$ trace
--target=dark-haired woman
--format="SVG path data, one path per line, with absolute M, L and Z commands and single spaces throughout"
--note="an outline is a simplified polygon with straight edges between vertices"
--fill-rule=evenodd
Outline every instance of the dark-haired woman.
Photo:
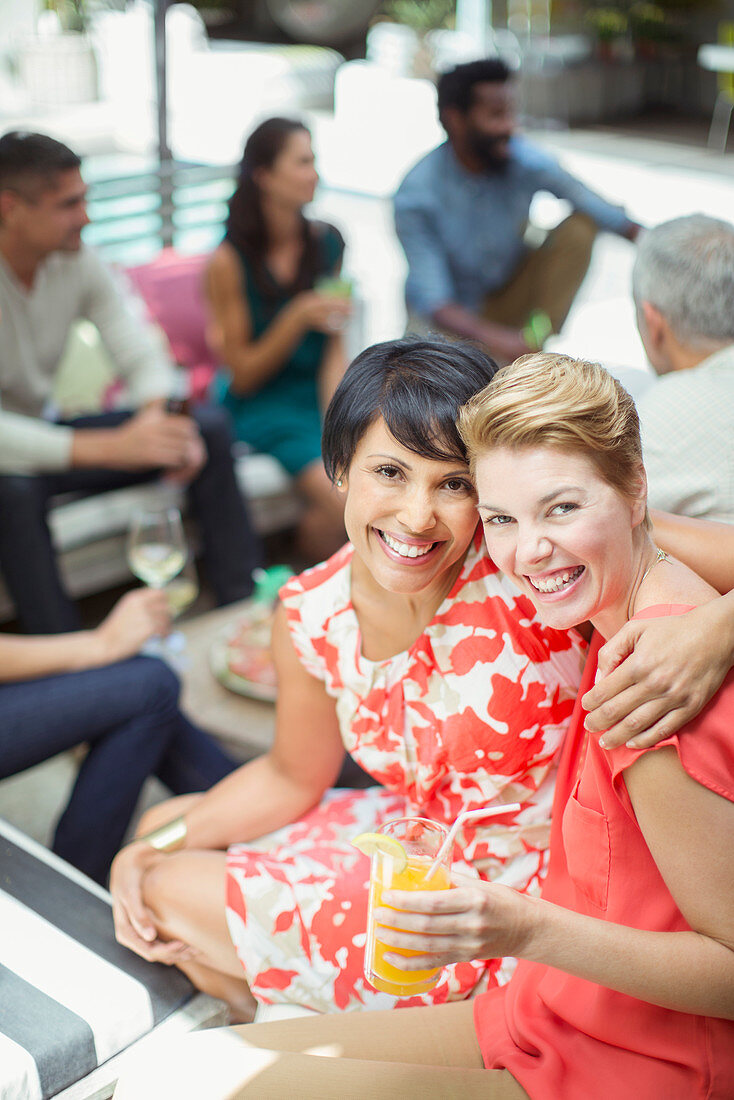
M 347 371 L 326 414 L 323 442 L 326 467 L 346 502 L 345 520 L 350 542 L 327 561 L 285 585 L 275 623 L 273 648 L 279 683 L 274 747 L 204 795 L 170 801 L 149 811 L 144 826 L 155 834 L 126 846 L 115 861 L 111 883 L 118 939 L 146 958 L 179 964 L 200 988 L 225 998 L 243 1016 L 253 1009 L 249 989 L 257 1000 L 291 1002 L 325 1012 L 393 1004 L 396 998 L 371 990 L 362 977 L 369 863 L 349 842 L 355 835 L 405 813 L 450 823 L 461 810 L 518 801 L 522 809 L 492 821 L 474 823 L 460 835 L 458 865 L 471 875 L 535 894 L 544 875 L 555 755 L 574 704 L 585 648 L 578 634 L 542 628 L 530 602 L 496 570 L 477 530 L 476 500 L 455 421 L 460 405 L 493 378 L 494 364 L 476 347 L 403 339 L 363 351 Z M 504 979 L 500 959 L 465 962 L 447 969 L 436 989 L 406 1003 L 461 1000 Z M 381 786 L 361 791 L 331 791 L 346 749 Z
M 342 236 L 332 225 L 307 219 L 302 210 L 313 198 L 318 179 L 308 130 L 299 122 L 274 117 L 260 124 L 246 142 L 238 186 L 231 200 L 225 238 L 210 260 L 205 286 L 212 317 L 210 341 L 226 370 L 216 385 L 218 397 L 231 413 L 238 438 L 277 458 L 294 478 L 307 504 L 300 532 L 303 553 L 315 561 L 334 551 L 344 539 L 342 503 L 326 477 L 320 457 L 321 415 L 346 365 L 342 334 L 350 312 L 349 298 L 318 290 L 319 282 L 339 274 L 344 247 Z

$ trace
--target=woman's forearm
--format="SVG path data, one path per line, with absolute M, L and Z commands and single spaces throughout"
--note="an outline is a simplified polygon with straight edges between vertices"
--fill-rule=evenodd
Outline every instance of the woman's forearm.
M 246 343 L 225 343 L 221 351 L 222 362 L 229 369 L 232 379 L 231 388 L 234 393 L 243 396 L 256 391 L 282 369 L 304 335 L 305 327 L 293 299 L 278 314 L 260 337 Z
M 56 635 L 29 637 L 10 635 L 0 635 L 0 681 L 20 681 L 47 676 L 91 669 L 122 660 L 137 654 L 145 642 L 154 635 L 165 633 L 170 622 L 167 600 L 162 592 L 149 589 L 136 589 L 125 594 L 96 629 Z
M 437 893 L 392 891 L 383 893 L 384 909 L 376 911 L 382 943 L 418 954 L 394 963 L 408 970 L 419 970 L 475 959 L 512 956 L 536 962 L 647 1002 L 678 1011 L 734 1018 L 734 950 L 720 941 L 694 931 L 666 932 L 639 930 L 578 913 L 542 899 L 529 897 L 507 887 L 457 876 L 454 889 Z
M 204 794 L 184 815 L 187 829 L 184 847 L 188 849 L 224 850 L 232 844 L 252 840 L 291 823 L 318 803 L 328 785 L 304 784 L 298 777 L 279 767 L 273 753 L 268 753 L 240 767 Z
M 30 637 L 5 635 L 0 637 L 0 682 L 22 681 L 94 667 L 105 662 L 94 631 L 80 631 L 71 634 Z
M 645 931 L 606 922 L 570 911 L 546 902 L 535 902 L 545 907 L 543 918 L 522 957 L 551 966 L 581 978 L 664 1008 L 700 1015 L 734 1018 L 734 950 L 713 939 L 692 931 L 674 933 Z
M 658 511 L 650 511 L 654 527 L 653 536 L 657 545 L 686 564 L 720 592 L 726 593 L 734 589 L 734 524 L 729 524 L 675 515 Z

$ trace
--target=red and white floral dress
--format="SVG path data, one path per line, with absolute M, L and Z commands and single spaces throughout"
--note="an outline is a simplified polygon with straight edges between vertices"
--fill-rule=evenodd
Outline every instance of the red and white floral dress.
M 499 802 L 520 802 L 522 809 L 501 823 L 471 823 L 458 838 L 454 868 L 536 894 L 545 872 L 556 753 L 573 709 L 586 648 L 579 635 L 552 630 L 539 623 L 531 603 L 491 562 L 478 531 L 457 580 L 430 624 L 408 651 L 378 662 L 362 656 L 360 629 L 350 598 L 352 547 L 349 543 L 326 562 L 289 581 L 281 592 L 295 649 L 307 672 L 324 682 L 327 693 L 334 697 L 343 741 L 350 754 L 382 786 L 329 792 L 320 805 L 294 823 L 257 840 L 230 847 L 227 860 L 227 921 L 249 985 L 259 1001 L 297 1004 L 324 1012 L 460 1000 L 507 979 L 512 968 L 496 959 L 447 966 L 436 989 L 420 996 L 400 999 L 371 989 L 362 975 L 367 909 L 368 859 L 349 844 L 352 837 L 395 817 L 417 815 L 450 824 L 460 811 Z

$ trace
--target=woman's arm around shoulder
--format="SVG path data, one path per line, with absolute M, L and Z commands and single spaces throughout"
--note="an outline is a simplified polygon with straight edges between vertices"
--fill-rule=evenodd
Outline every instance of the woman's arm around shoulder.
M 590 732 L 603 735 L 603 746 L 610 748 L 626 743 L 635 748 L 649 747 L 680 729 L 701 711 L 714 695 L 734 662 L 734 595 L 734 590 L 725 596 L 709 600 L 683 615 L 631 620 L 599 650 L 597 684 L 582 698 L 583 706 L 587 710 L 586 727 Z

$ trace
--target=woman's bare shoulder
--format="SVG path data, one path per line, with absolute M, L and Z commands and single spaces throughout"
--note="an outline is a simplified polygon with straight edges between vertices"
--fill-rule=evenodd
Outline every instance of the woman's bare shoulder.
M 677 604 L 697 606 L 717 597 L 719 593 L 696 573 L 677 559 L 670 558 L 652 568 L 645 584 L 644 592 L 640 593 L 644 607 L 659 604 Z
M 235 248 L 227 240 L 223 240 L 214 250 L 208 260 L 206 268 L 207 274 L 216 277 L 241 277 L 241 264 Z
M 243 284 L 244 276 L 242 265 L 235 249 L 226 239 L 220 243 L 209 258 L 204 275 L 204 284 L 207 292 L 217 294 L 230 294 L 236 291 L 239 297 Z

